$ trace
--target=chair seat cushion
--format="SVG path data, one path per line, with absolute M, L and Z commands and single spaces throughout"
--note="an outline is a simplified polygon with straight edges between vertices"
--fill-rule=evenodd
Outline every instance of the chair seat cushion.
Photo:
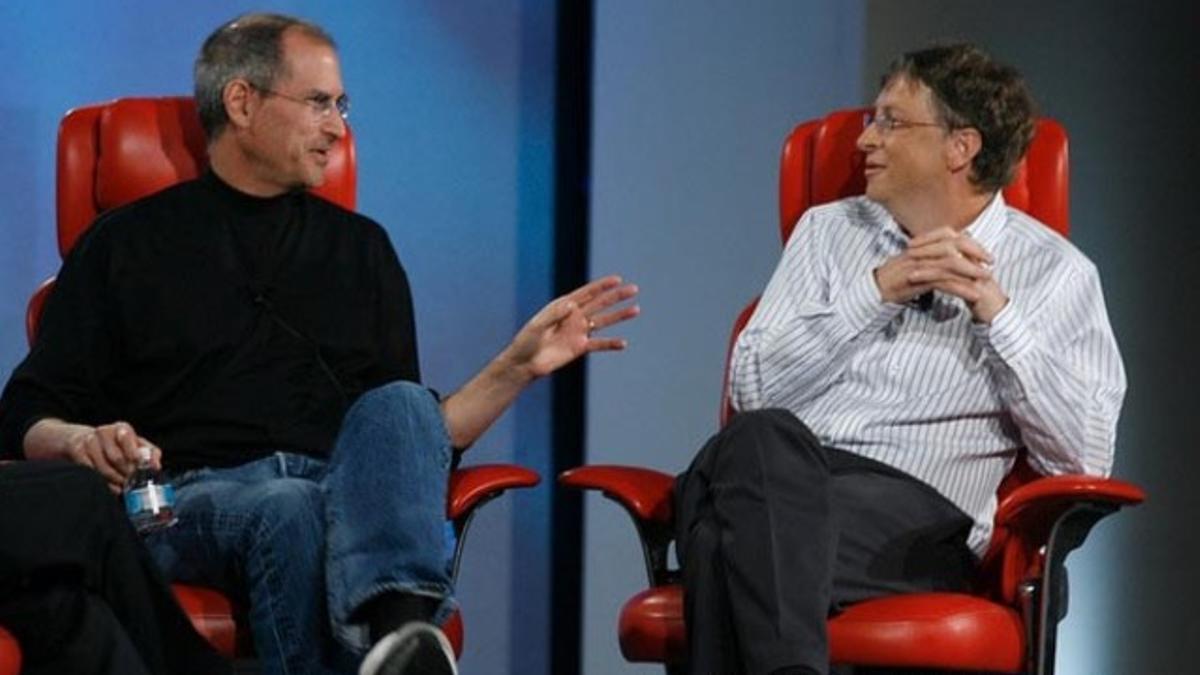
M 1020 616 L 1011 608 L 971 595 L 947 593 L 923 593 L 880 598 L 853 605 L 829 621 L 831 659 L 836 663 L 1017 672 L 1021 669 L 1024 653 L 1024 641 Z M 622 652 L 626 659 L 636 662 L 682 663 L 686 657 L 686 634 L 683 613 L 682 586 L 674 585 L 648 589 L 634 596 L 623 608 L 618 625 Z
M 234 618 L 234 610 L 228 598 L 219 592 L 211 589 L 182 584 L 173 584 L 172 588 L 181 606 L 188 615 L 197 631 L 222 655 L 231 659 L 238 655 L 237 625 Z

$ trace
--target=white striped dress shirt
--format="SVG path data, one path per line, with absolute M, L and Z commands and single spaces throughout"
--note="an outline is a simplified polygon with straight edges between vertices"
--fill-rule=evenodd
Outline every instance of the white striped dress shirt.
M 965 231 L 993 255 L 993 275 L 1010 300 L 989 325 L 975 323 L 964 301 L 939 292 L 927 308 L 883 302 L 872 271 L 904 249 L 909 238 L 881 205 L 859 196 L 809 209 L 801 218 L 750 322 L 737 340 L 731 365 L 730 392 L 735 409 L 785 408 L 807 424 L 823 443 L 886 463 L 934 487 L 976 522 L 967 543 L 979 555 L 985 550 L 991 534 L 998 484 L 1011 468 L 1018 447 L 1026 447 L 1033 467 L 1046 474 L 1079 473 L 1107 476 L 1111 470 L 1118 414 L 1126 386 L 1124 370 L 1107 316 L 1096 267 L 1068 241 L 1025 213 L 1008 207 L 999 193 Z

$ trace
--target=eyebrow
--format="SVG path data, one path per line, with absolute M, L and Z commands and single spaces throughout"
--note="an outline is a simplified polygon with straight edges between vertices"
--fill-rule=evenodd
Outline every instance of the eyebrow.
M 344 92 L 337 96 L 327 91 L 315 88 L 311 88 L 305 95 L 305 98 L 325 100 L 336 100 L 347 95 Z

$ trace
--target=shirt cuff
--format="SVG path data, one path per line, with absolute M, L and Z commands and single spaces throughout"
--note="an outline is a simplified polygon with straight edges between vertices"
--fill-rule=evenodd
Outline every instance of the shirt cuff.
M 903 310 L 903 304 L 884 302 L 875 279 L 873 270 L 868 270 L 856 279 L 846 288 L 839 310 L 852 335 L 858 335 L 865 332 L 871 332 L 884 326 Z

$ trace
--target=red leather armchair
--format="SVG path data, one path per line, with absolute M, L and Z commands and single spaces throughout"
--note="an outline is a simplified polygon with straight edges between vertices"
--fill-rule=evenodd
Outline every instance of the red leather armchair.
M 832 662 L 854 665 L 1001 672 L 1053 673 L 1057 624 L 1066 613 L 1066 555 L 1081 544 L 1094 522 L 1124 506 L 1140 503 L 1145 496 L 1138 487 L 1119 481 L 1083 476 L 1040 477 L 1021 460 L 1000 487 L 994 534 L 984 557 L 974 594 L 926 593 L 886 597 L 855 604 L 828 621 Z M 628 661 L 663 663 L 669 673 L 680 672 L 687 653 L 680 577 L 667 558 L 672 537 L 672 476 L 645 469 L 615 466 L 587 466 L 564 472 L 559 479 L 564 485 L 601 491 L 631 514 L 642 542 L 650 587 L 631 598 L 620 612 L 618 634 L 622 653 Z M 862 159 L 854 144 L 863 127 L 863 110 L 844 110 L 795 127 L 782 151 L 779 194 L 781 239 L 786 242 L 800 215 L 810 206 L 865 192 Z M 1068 144 L 1063 128 L 1053 120 L 1041 119 L 1036 136 L 1012 184 L 1004 191 L 1006 202 L 1033 215 L 1065 235 L 1068 230 Z M 729 347 L 755 310 L 755 300 L 738 316 Z M 726 386 L 721 405 L 722 424 L 732 415 Z
M 65 255 L 98 214 L 198 175 L 207 164 L 205 141 L 192 99 L 185 97 L 129 98 L 73 109 L 65 115 L 59 130 L 57 162 L 57 231 L 60 254 Z M 504 465 L 483 465 L 455 470 L 450 479 L 447 513 L 460 537 L 452 568 L 457 575 L 464 535 L 477 508 L 511 488 L 531 487 L 541 480 L 535 472 L 521 467 Z M 198 630 L 222 653 L 230 658 L 252 654 L 249 632 L 236 611 L 236 603 L 213 589 L 175 584 L 176 595 Z M 324 185 L 313 192 L 352 210 L 356 204 L 355 150 L 350 129 L 331 152 Z M 40 286 L 29 303 L 25 327 L 31 345 L 35 341 L 42 308 L 54 285 L 53 277 Z M 15 674 L 19 668 L 20 652 L 15 640 L 0 627 L 0 675 Z M 456 613 L 444 626 L 457 654 L 461 654 L 464 637 L 462 618 Z

